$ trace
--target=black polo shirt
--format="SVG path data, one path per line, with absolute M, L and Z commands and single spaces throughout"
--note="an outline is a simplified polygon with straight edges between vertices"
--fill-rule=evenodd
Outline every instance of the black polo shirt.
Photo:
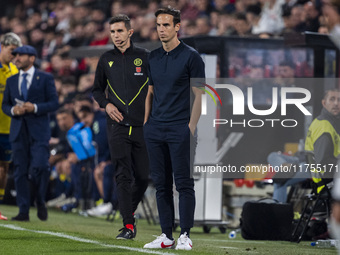
M 150 116 L 150 120 L 159 124 L 176 124 L 189 123 L 190 117 L 190 95 L 191 91 L 190 82 L 190 78 L 205 78 L 205 73 L 204 62 L 197 51 L 184 43 L 182 41 L 176 48 L 169 52 L 167 52 L 161 47 L 151 52 L 149 60 L 149 84 L 154 86 L 154 94 L 152 106 L 152 111 Z

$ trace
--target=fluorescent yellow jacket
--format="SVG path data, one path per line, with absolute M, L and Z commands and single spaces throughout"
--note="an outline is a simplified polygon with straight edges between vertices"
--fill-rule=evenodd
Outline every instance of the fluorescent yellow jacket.
M 5 114 L 3 112 L 1 107 L 2 105 L 4 92 L 5 90 L 7 78 L 13 75 L 18 73 L 18 69 L 17 68 L 14 64 L 10 63 L 9 65 L 5 65 L 0 63 L 0 134 L 9 134 L 10 130 L 10 126 L 11 118 Z
M 333 146 L 333 151 L 334 161 L 340 153 L 340 138 L 339 134 L 334 127 L 326 115 L 324 109 L 322 113 L 318 118 L 314 119 L 312 123 L 309 128 L 305 144 L 305 151 L 313 153 L 315 152 L 315 143 L 322 135 L 327 134 L 331 137 L 332 142 Z M 320 176 L 321 177 L 324 172 L 325 168 L 321 163 L 320 166 L 316 165 L 316 169 L 310 168 L 311 174 L 314 182 L 318 184 L 321 180 Z M 320 186 L 317 191 L 320 192 L 324 186 Z M 306 162 L 312 164 L 320 162 Z M 335 169 L 331 170 L 335 172 Z M 334 162 L 327 162 L 330 163 Z

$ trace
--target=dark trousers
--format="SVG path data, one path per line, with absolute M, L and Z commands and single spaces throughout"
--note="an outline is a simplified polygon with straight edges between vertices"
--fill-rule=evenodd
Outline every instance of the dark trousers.
M 116 124 L 112 124 L 108 123 L 108 134 L 110 151 L 112 162 L 116 164 L 116 173 L 115 175 L 117 187 L 119 209 L 123 219 L 123 224 L 134 224 L 134 219 L 133 214 L 143 197 L 144 193 L 147 188 L 148 184 L 149 168 L 147 151 L 144 140 L 143 127 L 133 127 Z
M 96 186 L 93 175 L 93 171 L 94 167 L 95 167 L 93 158 L 89 159 L 80 161 L 73 165 L 72 164 L 71 179 L 72 193 L 69 195 L 73 195 L 77 200 L 78 201 L 81 199 L 87 200 L 94 199 L 92 200 L 97 200 L 96 191 Z
M 32 182 L 36 197 L 37 206 L 45 205 L 45 200 L 50 172 L 48 163 L 49 155 L 48 141 L 38 141 L 33 139 L 29 134 L 25 123 L 24 121 L 18 137 L 12 144 L 13 156 L 15 183 L 17 194 L 17 204 L 19 208 L 19 213 L 28 214 L 30 205 L 30 181 Z
M 160 221 L 163 233 L 172 229 L 174 222 L 173 180 L 173 175 L 175 181 L 176 189 L 179 193 L 179 203 L 180 225 L 181 229 L 188 229 L 193 227 L 195 204 L 194 180 L 191 175 L 190 166 L 190 132 L 188 124 L 174 125 L 161 125 L 148 121 L 144 127 L 144 134 L 149 156 L 151 176 L 156 189 L 156 193 L 157 203 Z
M 116 209 L 118 205 L 117 190 L 116 182 L 114 181 L 115 169 L 115 165 L 114 165 L 111 163 L 105 167 L 104 170 L 103 184 L 104 198 L 103 197 L 104 203 L 106 203 L 111 202 L 113 206 L 114 209 Z

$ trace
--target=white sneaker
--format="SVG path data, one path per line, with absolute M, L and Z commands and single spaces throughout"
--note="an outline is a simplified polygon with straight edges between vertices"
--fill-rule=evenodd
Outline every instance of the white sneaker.
M 144 248 L 169 248 L 173 249 L 175 245 L 175 240 L 170 240 L 163 232 L 160 236 L 156 236 L 154 237 L 158 237 L 153 241 L 144 245 Z
M 92 209 L 87 210 L 87 214 L 90 216 L 95 217 L 104 216 L 110 214 L 112 211 L 112 205 L 109 201 L 108 203 L 104 203 L 96 207 L 90 208 Z
M 54 199 L 47 201 L 46 206 L 49 207 L 53 207 L 60 208 L 66 204 L 76 203 L 76 198 L 72 197 L 66 198 L 66 196 L 63 192 L 60 196 Z
M 180 235 L 179 239 L 178 237 L 177 243 L 176 250 L 192 250 L 192 242 L 190 238 L 188 237 L 186 231 L 184 234 Z
M 49 207 L 55 207 L 57 206 L 66 199 L 66 196 L 63 192 L 60 196 L 48 201 L 47 200 L 46 206 Z

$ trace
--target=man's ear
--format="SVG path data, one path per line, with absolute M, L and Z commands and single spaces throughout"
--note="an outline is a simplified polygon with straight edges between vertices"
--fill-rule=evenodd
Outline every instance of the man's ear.
M 36 59 L 37 58 L 33 55 L 30 55 L 29 57 L 31 62 L 32 61 L 34 63 Z
M 178 22 L 175 26 L 175 31 L 178 32 L 180 28 L 180 26 L 182 24 L 179 23 Z

